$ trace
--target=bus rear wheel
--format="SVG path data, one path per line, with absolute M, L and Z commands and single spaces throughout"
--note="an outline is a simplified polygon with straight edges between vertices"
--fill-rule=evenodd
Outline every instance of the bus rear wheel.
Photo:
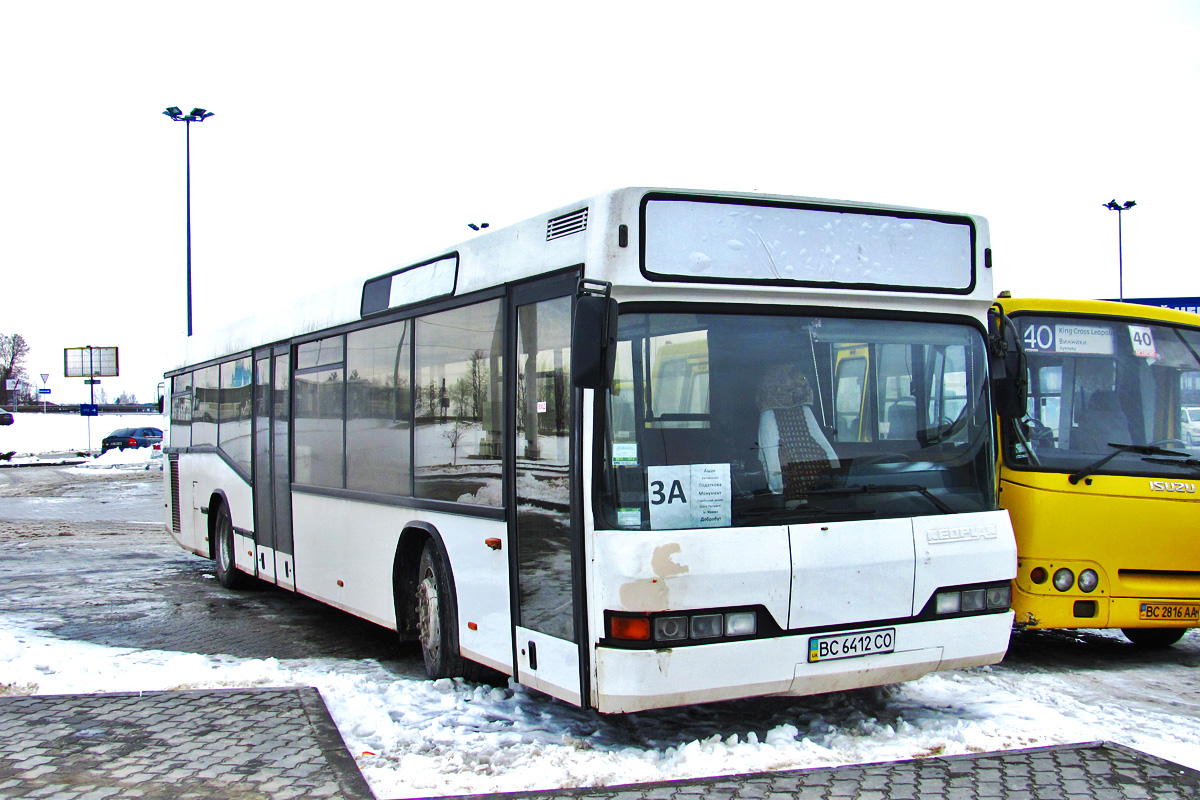
M 240 588 L 246 584 L 246 577 L 236 568 L 235 557 L 234 533 L 230 514 L 227 507 L 222 505 L 218 513 L 215 528 L 215 552 L 216 576 L 223 587 L 230 589 Z
M 1131 642 L 1140 647 L 1156 649 L 1170 646 L 1178 642 L 1186 632 L 1186 628 L 1126 628 L 1121 631 Z

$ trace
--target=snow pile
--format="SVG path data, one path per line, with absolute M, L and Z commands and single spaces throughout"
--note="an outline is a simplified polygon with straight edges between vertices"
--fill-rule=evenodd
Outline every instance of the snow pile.
M 162 470 L 162 448 L 142 447 L 141 448 L 113 449 L 93 458 L 86 459 L 82 464 L 69 468 L 67 472 L 77 474 L 87 474 L 99 470 L 128 471 L 137 471 L 155 469 Z

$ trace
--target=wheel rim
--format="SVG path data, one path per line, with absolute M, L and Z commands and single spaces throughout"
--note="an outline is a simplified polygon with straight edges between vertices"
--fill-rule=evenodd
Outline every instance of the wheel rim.
M 439 598 L 436 583 L 436 577 L 431 570 L 426 570 L 418 586 L 417 595 L 418 637 L 427 660 L 436 660 L 440 650 Z
M 218 563 L 222 571 L 228 571 L 232 561 L 231 544 L 231 538 L 228 534 L 228 530 L 222 519 L 218 527 Z

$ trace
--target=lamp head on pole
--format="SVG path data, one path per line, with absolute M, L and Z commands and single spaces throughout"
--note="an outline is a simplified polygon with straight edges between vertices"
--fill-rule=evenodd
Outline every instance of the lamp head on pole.
M 162 113 L 175 121 L 181 121 L 186 123 L 197 122 L 201 122 L 215 114 L 200 107 L 193 108 L 189 114 L 184 115 L 179 107 L 169 107 Z
M 1136 201 L 1127 201 L 1123 204 L 1119 204 L 1114 198 L 1107 203 L 1103 204 L 1104 207 L 1110 210 L 1119 211 L 1128 210 L 1136 205 Z

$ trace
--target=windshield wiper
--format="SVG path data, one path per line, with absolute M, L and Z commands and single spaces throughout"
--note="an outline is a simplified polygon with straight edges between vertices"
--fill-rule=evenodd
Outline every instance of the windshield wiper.
M 845 495 L 859 494 L 902 493 L 910 492 L 919 494 L 926 498 L 944 514 L 956 513 L 954 509 L 936 496 L 926 487 L 919 484 L 868 484 L 854 487 L 809 490 L 806 494 L 841 494 Z
M 1132 452 L 1147 456 L 1158 456 L 1187 457 L 1188 453 L 1169 450 L 1151 445 L 1119 444 L 1108 442 L 1108 446 L 1116 448 L 1113 452 L 1086 466 L 1068 477 L 1069 484 L 1074 485 L 1106 464 L 1117 456 L 1127 452 Z
M 1200 468 L 1200 459 L 1188 458 L 1182 460 L 1152 457 L 1146 457 L 1141 460 L 1151 463 L 1182 467 Z

